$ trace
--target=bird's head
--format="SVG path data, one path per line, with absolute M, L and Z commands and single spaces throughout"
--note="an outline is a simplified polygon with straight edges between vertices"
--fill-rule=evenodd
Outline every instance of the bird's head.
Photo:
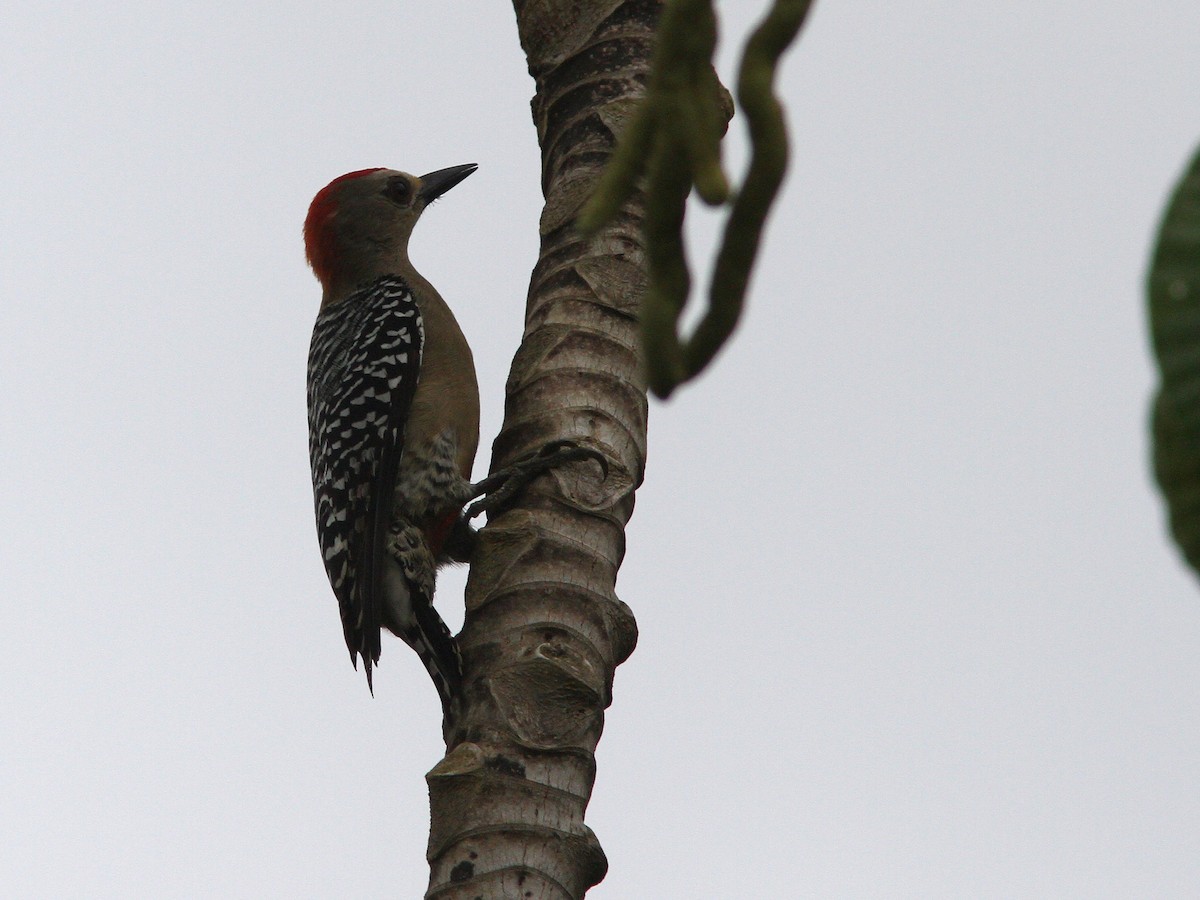
M 350 172 L 335 179 L 317 193 L 310 206 L 304 226 L 304 240 L 308 262 L 327 292 L 338 282 L 350 282 L 388 273 L 389 265 L 407 264 L 407 245 L 414 225 L 426 207 L 476 170 L 476 164 L 465 164 L 435 171 L 419 177 L 387 168 L 374 168 Z

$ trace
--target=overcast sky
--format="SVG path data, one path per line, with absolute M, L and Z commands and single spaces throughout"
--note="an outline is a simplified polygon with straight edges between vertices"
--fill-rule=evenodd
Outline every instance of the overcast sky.
M 1200 590 L 1169 544 L 1147 466 L 1146 407 L 1152 384 L 1141 287 L 1149 245 L 1166 194 L 1200 138 L 1200 6 L 1195 0 L 1011 2 L 821 0 L 781 78 L 795 142 L 793 166 L 769 232 L 743 328 L 704 379 L 651 410 L 650 457 L 617 590 L 638 616 L 642 640 L 617 675 L 589 817 L 612 863 L 594 898 L 1194 897 L 1200 880 Z M 441 758 L 437 700 L 416 658 L 393 639 L 385 645 L 374 701 L 349 663 L 315 539 L 306 448 L 304 365 L 319 289 L 304 263 L 299 231 L 310 197 L 336 174 L 373 165 L 420 172 L 471 161 L 481 167 L 421 222 L 412 257 L 454 307 L 476 350 L 484 403 L 482 474 L 501 418 L 503 382 L 519 336 L 541 200 L 528 78 L 508 3 L 34 3 L 0 11 L 0 209 L 3 538 L 0 542 L 0 895 L 25 898 L 420 896 L 427 882 L 425 772 Z M 760 1 L 725 0 L 724 73 Z M 443 576 L 439 604 L 457 629 L 464 572 Z M 743 140 L 735 124 L 730 159 L 738 171 Z M 695 228 L 701 260 L 709 218 Z

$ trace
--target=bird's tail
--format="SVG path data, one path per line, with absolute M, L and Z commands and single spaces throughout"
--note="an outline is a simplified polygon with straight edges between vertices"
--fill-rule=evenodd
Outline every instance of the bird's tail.
M 442 703 L 444 715 L 450 717 L 453 702 L 462 685 L 462 662 L 457 643 L 442 619 L 431 603 L 416 603 L 414 609 L 416 627 L 402 637 L 417 653 L 435 685 Z
M 449 717 L 453 699 L 460 689 L 462 680 L 462 664 L 456 641 L 432 604 L 435 574 L 434 561 L 422 535 L 412 525 L 394 526 L 381 586 L 383 590 L 382 624 L 400 637 L 415 650 L 433 681 L 442 703 L 444 712 Z

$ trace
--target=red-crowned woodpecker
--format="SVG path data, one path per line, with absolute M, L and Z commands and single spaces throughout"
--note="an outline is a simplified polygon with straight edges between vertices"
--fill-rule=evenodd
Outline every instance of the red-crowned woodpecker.
M 470 557 L 475 537 L 467 521 L 481 511 L 501 509 L 528 481 L 550 468 L 576 460 L 595 459 L 607 474 L 607 464 L 599 452 L 560 440 L 473 485 L 469 480 L 479 438 L 479 395 L 472 353 L 453 314 L 435 288 L 412 268 L 407 249 L 412 229 L 427 206 L 476 170 L 474 163 L 442 169 L 420 177 L 382 168 L 355 171 L 331 181 L 313 200 L 303 229 L 308 260 L 324 291 L 310 346 L 307 386 L 311 460 L 318 536 L 328 577 L 339 602 L 345 639 L 353 662 L 362 657 L 369 686 L 380 655 L 380 627 L 393 631 L 417 652 L 438 689 L 447 716 L 462 679 L 458 646 L 432 604 L 437 566 Z M 464 512 L 464 504 L 487 494 Z
M 460 683 L 461 669 L 457 645 L 432 604 L 436 565 L 463 557 L 451 539 L 468 531 L 462 506 L 476 495 L 469 480 L 479 437 L 479 396 L 472 353 L 454 316 L 435 288 L 411 266 L 407 248 L 413 227 L 429 204 L 476 170 L 470 163 L 417 176 L 382 168 L 351 172 L 332 181 L 313 199 L 303 228 L 307 258 L 324 291 L 310 346 L 307 385 L 311 458 L 318 536 L 329 580 L 339 602 L 344 635 L 353 662 L 361 655 L 369 685 L 380 654 L 380 626 L 398 635 L 417 652 L 436 685 L 446 710 Z

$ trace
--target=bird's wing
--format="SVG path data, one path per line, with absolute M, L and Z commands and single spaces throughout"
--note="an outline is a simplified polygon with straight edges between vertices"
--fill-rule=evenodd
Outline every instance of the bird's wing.
M 352 660 L 362 656 L 369 686 L 380 651 L 380 598 L 377 570 L 389 522 L 392 488 L 404 441 L 403 428 L 419 376 L 423 339 L 421 316 L 407 284 L 400 277 L 386 276 L 361 288 L 347 299 L 328 308 L 318 317 L 310 349 L 309 373 L 308 393 L 310 446 L 318 536 L 331 586 L 339 601 L 344 634 Z

